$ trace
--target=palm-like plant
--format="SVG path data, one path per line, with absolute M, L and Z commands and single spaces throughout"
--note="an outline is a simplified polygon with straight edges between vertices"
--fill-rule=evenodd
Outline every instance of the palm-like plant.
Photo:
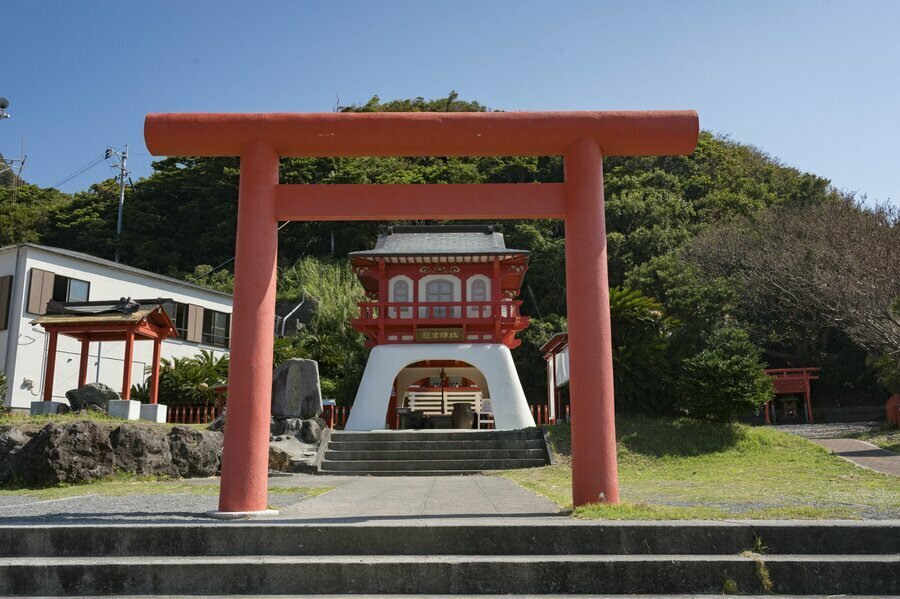
M 668 358 L 670 336 L 674 321 L 666 317 L 659 302 L 637 290 L 619 287 L 610 288 L 610 310 L 612 334 L 615 396 L 617 408 L 621 410 L 657 413 L 664 411 L 671 405 L 672 399 L 668 391 L 670 387 L 670 362 Z
M 216 395 L 212 389 L 213 387 L 227 382 L 229 363 L 228 354 L 216 356 L 214 352 L 207 350 L 201 350 L 200 354 L 190 357 L 177 357 L 162 359 L 160 363 L 159 402 L 167 405 L 183 403 L 196 404 L 211 404 L 216 402 Z M 135 385 L 131 390 L 136 399 L 149 400 L 149 377 L 143 385 Z M 151 376 L 149 367 L 146 372 L 147 377 Z

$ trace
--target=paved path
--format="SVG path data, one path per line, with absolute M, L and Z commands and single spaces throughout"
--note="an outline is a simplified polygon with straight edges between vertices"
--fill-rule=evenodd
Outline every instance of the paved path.
M 900 454 L 895 453 L 878 447 L 870 443 L 854 439 L 825 439 L 813 438 L 812 441 L 829 449 L 836 455 L 865 468 L 886 474 L 900 476 Z
M 851 437 L 861 435 L 867 433 L 880 427 L 880 422 L 852 422 L 848 423 L 823 423 L 811 424 L 777 425 L 773 429 L 794 434 L 810 439 L 837 439 Z
M 418 520 L 498 518 L 555 517 L 559 510 L 554 503 L 529 491 L 502 477 L 490 476 L 418 477 L 367 477 L 291 475 L 270 478 L 270 487 L 287 487 L 286 492 L 269 494 L 269 503 L 281 513 L 273 518 L 302 523 L 374 523 L 387 520 Z M 0 495 L 0 524 L 108 523 L 209 521 L 203 514 L 217 508 L 217 492 L 218 478 L 181 480 L 177 482 L 206 486 L 201 494 L 175 493 L 134 494 L 119 496 L 92 494 L 90 485 L 84 487 L 84 493 L 57 499 L 42 499 L 24 494 Z M 310 499 L 289 490 L 296 487 L 333 487 L 326 493 Z
M 281 516 L 324 522 L 447 517 L 548 516 L 560 511 L 554 503 L 531 492 L 504 478 L 492 476 L 413 477 L 339 477 L 346 479 L 333 491 L 285 508 L 281 512 Z
M 852 423 L 834 423 L 791 425 L 782 425 L 775 427 L 777 430 L 801 436 L 830 450 L 836 455 L 864 468 L 890 475 L 900 476 L 900 454 L 895 453 L 878 447 L 872 443 L 847 437 L 865 434 L 873 430 L 878 430 L 881 424 L 877 422 L 856 422 Z

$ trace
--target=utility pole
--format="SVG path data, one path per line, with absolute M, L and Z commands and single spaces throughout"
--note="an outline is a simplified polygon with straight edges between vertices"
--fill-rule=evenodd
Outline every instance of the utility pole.
M 126 166 L 128 154 L 128 145 L 126 144 L 121 152 L 112 148 L 107 148 L 106 155 L 107 159 L 114 156 L 119 159 L 119 164 L 114 166 L 118 166 L 120 170 L 119 175 L 119 197 L 117 223 L 116 238 L 117 244 L 121 235 L 123 227 L 123 209 L 124 205 L 126 180 L 128 173 Z M 119 254 L 117 245 L 115 253 L 115 262 L 119 263 Z

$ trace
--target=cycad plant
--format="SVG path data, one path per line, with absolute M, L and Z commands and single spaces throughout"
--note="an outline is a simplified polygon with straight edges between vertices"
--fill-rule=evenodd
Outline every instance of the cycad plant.
M 216 396 L 211 387 L 226 383 L 228 378 L 229 358 L 227 354 L 217 356 L 213 351 L 201 350 L 200 354 L 185 358 L 174 357 L 162 359 L 160 363 L 159 402 L 165 404 L 215 404 Z M 132 386 L 132 398 L 144 401 L 149 401 L 149 384 L 150 368 L 146 372 L 145 384 Z
M 637 411 L 647 413 L 663 413 L 672 405 L 671 386 L 671 369 L 668 357 L 671 331 L 675 321 L 666 317 L 659 302 L 637 290 L 619 287 L 610 288 L 610 311 L 612 332 L 615 397 L 617 409 L 623 411 Z

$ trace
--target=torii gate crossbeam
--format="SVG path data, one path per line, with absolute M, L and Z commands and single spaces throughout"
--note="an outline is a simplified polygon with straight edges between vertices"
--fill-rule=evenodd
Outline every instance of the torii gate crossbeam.
M 451 113 L 204 114 L 149 114 L 145 121 L 145 140 L 153 155 L 232 156 L 241 157 L 229 398 L 218 515 L 226 518 L 266 511 L 274 311 L 278 220 L 515 219 L 558 218 L 565 219 L 567 298 L 569 328 L 573 490 L 574 505 L 618 501 L 611 342 L 602 169 L 602 155 L 673 155 L 690 153 L 695 148 L 699 131 L 698 115 L 692 111 Z M 279 157 L 295 156 L 510 156 L 515 155 L 564 155 L 564 184 L 507 185 L 279 185 Z

